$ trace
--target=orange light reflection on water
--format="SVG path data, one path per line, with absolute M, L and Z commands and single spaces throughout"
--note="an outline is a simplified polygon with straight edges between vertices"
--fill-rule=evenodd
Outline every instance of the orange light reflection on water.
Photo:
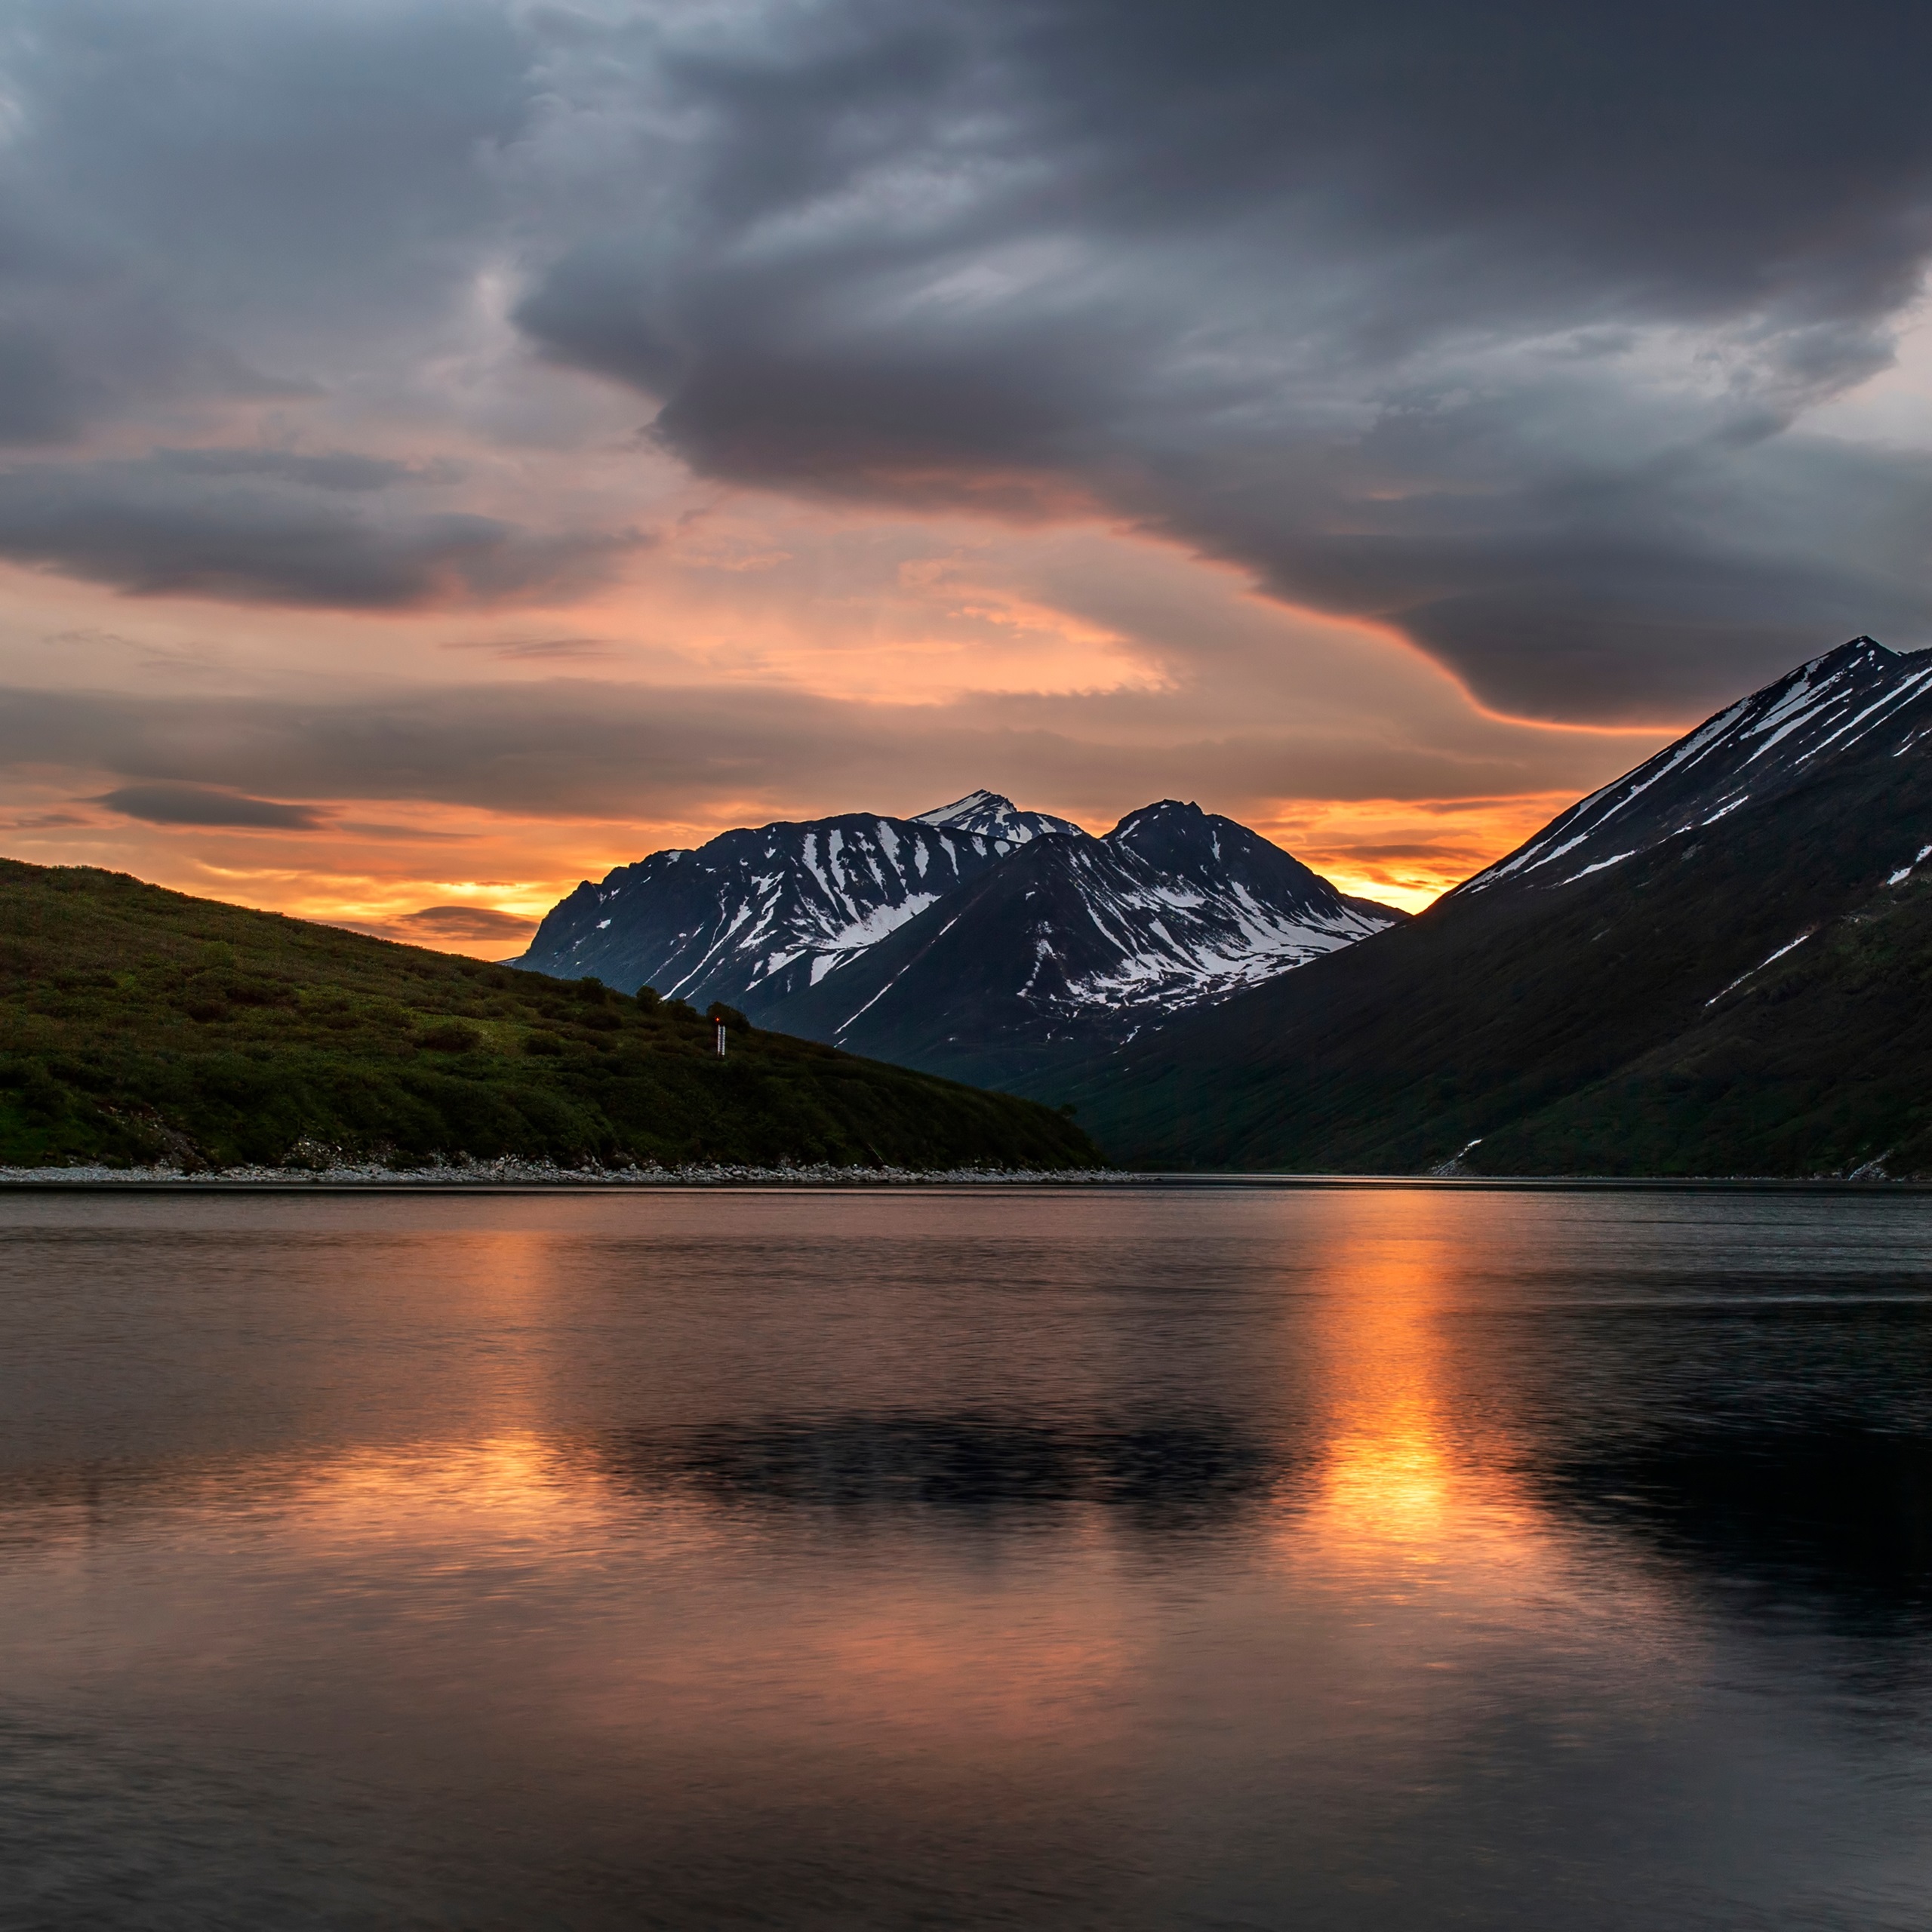
M 1396 1588 L 1416 1570 L 1453 1570 L 1466 1583 L 1478 1572 L 1546 1571 L 1559 1561 L 1557 1530 L 1512 1472 L 1510 1433 L 1464 1377 L 1449 1329 L 1474 1296 L 1460 1201 L 1419 1195 L 1397 1197 L 1382 1213 L 1352 1213 L 1345 1240 L 1324 1255 L 1314 1317 L 1303 1334 L 1317 1357 L 1324 1408 L 1315 1426 L 1321 1447 L 1290 1534 L 1328 1567 L 1356 1576 L 1380 1571 Z

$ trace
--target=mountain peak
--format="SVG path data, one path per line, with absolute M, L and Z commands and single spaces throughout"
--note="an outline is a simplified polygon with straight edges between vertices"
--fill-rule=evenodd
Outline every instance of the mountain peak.
M 1003 795 L 982 789 L 971 792 L 950 804 L 936 808 L 913 815 L 915 821 L 941 827 L 952 827 L 964 819 L 989 810 L 1013 811 L 1015 808 L 1011 801 Z
M 1172 860 L 1191 851 L 1220 862 L 1223 831 L 1232 834 L 1238 845 L 1258 836 L 1231 821 L 1203 811 L 1196 803 L 1164 798 L 1127 814 L 1106 836 L 1107 842 L 1121 849 L 1133 849 Z
M 1022 810 L 1003 795 L 979 789 L 952 802 L 914 815 L 912 820 L 943 831 L 986 837 L 1009 844 L 1022 844 L 1043 835 L 1084 835 L 1083 829 L 1072 822 L 1048 814 Z
M 1134 1167 L 1509 1175 L 1911 1177 L 1932 1174 L 1921 1014 L 1932 912 L 1932 652 L 1895 653 L 1861 636 L 1814 658 L 1737 701 L 1560 816 L 1506 859 L 1387 937 L 1284 975 L 1217 1011 L 1198 1010 L 1056 1087 L 1116 1159 Z
M 851 1047 L 868 1056 L 1002 1085 L 1164 1024 L 1177 1014 L 1226 998 L 1398 922 L 1399 914 L 1343 898 L 1330 884 L 1258 834 L 1191 804 L 1168 798 L 1133 813 L 1105 838 L 1041 837 L 1005 854 L 952 893 L 802 992 L 759 1010 L 758 1023 Z
M 1171 817 L 1186 820 L 1204 820 L 1209 816 L 1195 803 L 1169 798 L 1152 801 L 1124 815 L 1108 835 L 1111 837 L 1121 834 L 1133 826 L 1152 820 Z
M 1869 635 L 1862 634 L 1810 660 L 1775 683 L 1787 683 L 1791 678 L 1839 668 L 1860 659 L 1894 665 L 1900 656 Z
M 1932 660 L 1923 653 L 1902 655 L 1862 635 L 1808 661 L 1727 707 L 1632 771 L 1573 806 L 1515 852 L 1457 888 L 1451 897 L 1472 895 L 1500 886 L 1555 888 L 1620 864 L 1672 837 L 1703 831 L 1749 808 L 1761 807 L 1830 764 L 1887 743 L 1900 753 L 1932 728 Z

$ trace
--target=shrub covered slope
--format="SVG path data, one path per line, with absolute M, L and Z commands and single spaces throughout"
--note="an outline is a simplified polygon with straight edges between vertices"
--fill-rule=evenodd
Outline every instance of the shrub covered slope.
M 565 982 L 169 892 L 117 874 L 0 861 L 0 1165 L 72 1161 L 322 1164 L 334 1155 L 387 1157 L 405 1164 L 460 1155 L 550 1158 L 563 1164 L 690 1161 L 1054 1168 L 1098 1164 L 1081 1130 L 1050 1109 L 735 1023 L 727 1059 L 716 1058 L 711 1023 L 681 1003 L 623 998 L 590 982 Z

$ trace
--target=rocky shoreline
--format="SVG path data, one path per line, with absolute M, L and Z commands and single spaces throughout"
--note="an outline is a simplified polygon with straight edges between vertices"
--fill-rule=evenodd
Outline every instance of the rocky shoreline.
M 564 1168 L 552 1162 L 505 1159 L 395 1168 L 380 1163 L 347 1163 L 318 1167 L 245 1166 L 193 1170 L 163 1166 L 115 1168 L 103 1165 L 0 1168 L 0 1191 L 11 1186 L 148 1186 L 405 1187 L 550 1186 L 579 1189 L 741 1185 L 841 1186 L 1089 1184 L 1135 1178 L 1118 1171 L 964 1168 L 929 1171 L 887 1167 L 857 1168 L 820 1164 L 766 1167 L 725 1164 Z

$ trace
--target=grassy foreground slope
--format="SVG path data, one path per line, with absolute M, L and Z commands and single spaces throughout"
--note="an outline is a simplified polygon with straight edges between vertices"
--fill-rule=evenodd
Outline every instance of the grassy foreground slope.
M 0 1165 L 85 1161 L 321 1164 L 336 1154 L 417 1164 L 434 1155 L 587 1160 L 1054 1168 L 1098 1164 L 1084 1133 L 1049 1108 L 852 1057 L 783 1035 L 733 1026 L 729 1057 L 716 1059 L 710 1023 L 678 1001 L 646 1005 L 587 983 L 561 981 L 176 894 L 114 873 L 0 861 Z

